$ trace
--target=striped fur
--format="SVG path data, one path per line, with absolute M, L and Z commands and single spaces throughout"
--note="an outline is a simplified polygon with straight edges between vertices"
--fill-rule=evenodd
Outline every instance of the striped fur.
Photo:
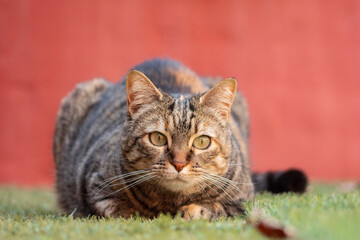
M 56 169 L 56 184 L 59 205 L 68 213 L 75 212 L 79 216 L 97 215 L 127 218 L 137 213 L 147 217 L 155 217 L 161 212 L 174 215 L 180 214 L 186 219 L 203 217 L 211 219 L 223 216 L 235 216 L 243 213 L 242 201 L 252 199 L 254 192 L 249 167 L 247 142 L 248 138 L 248 115 L 245 99 L 238 93 L 235 97 L 236 83 L 233 79 L 225 80 L 214 87 L 215 78 L 201 78 L 193 72 L 176 61 L 155 59 L 136 66 L 127 78 L 115 84 L 99 79 L 78 85 L 62 102 L 57 119 L 54 141 L 54 153 Z M 192 147 L 192 140 L 201 135 L 211 136 L 211 145 L 203 151 Z M 154 146 L 149 139 L 149 132 L 162 132 L 168 139 L 167 146 Z M 178 173 L 171 162 L 175 159 L 182 159 L 187 165 Z

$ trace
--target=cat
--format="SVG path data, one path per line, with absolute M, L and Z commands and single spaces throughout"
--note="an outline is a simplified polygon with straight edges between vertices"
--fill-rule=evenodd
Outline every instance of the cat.
M 78 216 L 130 217 L 136 215 L 152 218 L 162 213 L 180 216 L 187 219 L 230 217 L 244 214 L 243 201 L 252 200 L 256 191 L 266 191 L 281 192 L 288 191 L 303 192 L 307 184 L 306 176 L 300 170 L 260 174 L 250 173 L 248 145 L 249 127 L 249 119 L 246 101 L 241 93 L 237 93 L 237 82 L 233 77 L 220 81 L 219 78 L 201 77 L 177 61 L 166 59 L 152 59 L 137 65 L 117 85 L 100 78 L 79 85 L 63 99 L 57 117 L 53 147 L 56 171 L 56 186 L 58 203 L 66 213 Z

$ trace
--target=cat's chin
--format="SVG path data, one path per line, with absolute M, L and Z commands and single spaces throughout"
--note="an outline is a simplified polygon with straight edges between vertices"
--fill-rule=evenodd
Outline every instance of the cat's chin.
M 178 177 L 177 178 L 171 179 L 165 179 L 162 181 L 160 181 L 160 184 L 165 188 L 171 191 L 175 192 L 190 193 L 194 191 L 196 187 L 196 184 L 191 181 L 187 181 Z
M 197 185 L 195 180 L 191 173 L 191 166 L 189 165 L 183 168 L 181 172 L 176 171 L 174 167 L 168 161 L 166 164 L 165 171 L 163 171 L 160 175 L 160 179 L 159 184 L 164 188 L 171 191 L 176 192 L 180 192 L 184 194 L 196 191 L 197 189 Z

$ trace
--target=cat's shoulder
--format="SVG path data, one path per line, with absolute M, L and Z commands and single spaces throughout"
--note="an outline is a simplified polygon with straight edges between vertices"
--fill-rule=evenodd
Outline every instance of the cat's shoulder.
M 103 79 L 98 78 L 84 83 L 77 84 L 75 88 L 62 99 L 60 107 L 57 116 L 54 141 L 54 150 L 56 163 L 58 163 L 57 159 L 61 152 L 64 148 L 66 144 L 71 142 L 81 122 L 87 114 L 90 108 L 99 102 L 100 102 L 103 95 L 113 84 Z
M 98 101 L 103 93 L 113 84 L 106 80 L 101 78 L 98 78 L 85 82 L 77 84 L 75 88 L 64 97 L 61 102 L 61 106 L 58 115 L 62 115 L 64 114 L 73 107 L 79 109 L 86 108 L 90 105 Z

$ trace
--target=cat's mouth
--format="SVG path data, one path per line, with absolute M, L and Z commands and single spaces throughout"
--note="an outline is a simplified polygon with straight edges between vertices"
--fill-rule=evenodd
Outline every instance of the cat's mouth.
M 170 174 L 166 176 L 164 176 L 164 182 L 172 182 L 187 183 L 189 182 L 187 178 L 185 178 L 187 177 L 182 175 L 184 174 L 177 173 L 175 174 Z
M 166 177 L 165 177 L 161 183 L 162 186 L 172 191 L 177 192 L 192 192 L 195 190 L 192 188 L 196 187 L 196 183 L 187 175 L 178 174 L 175 176 L 170 177 L 172 178 Z
M 172 191 L 177 192 L 181 192 L 185 191 L 187 192 L 193 185 L 191 182 L 184 180 L 180 178 L 176 178 L 174 179 L 165 181 L 163 184 L 164 187 Z
M 186 183 L 187 183 L 189 182 L 185 180 L 180 177 L 180 175 L 179 175 L 175 178 L 170 180 L 172 181 L 176 181 Z
M 169 162 L 166 169 L 160 176 L 161 179 L 160 184 L 167 189 L 177 192 L 181 191 L 182 192 L 190 190 L 192 187 L 196 186 L 196 183 L 193 176 L 192 177 L 190 166 L 185 166 L 187 167 L 183 168 L 179 173 Z

